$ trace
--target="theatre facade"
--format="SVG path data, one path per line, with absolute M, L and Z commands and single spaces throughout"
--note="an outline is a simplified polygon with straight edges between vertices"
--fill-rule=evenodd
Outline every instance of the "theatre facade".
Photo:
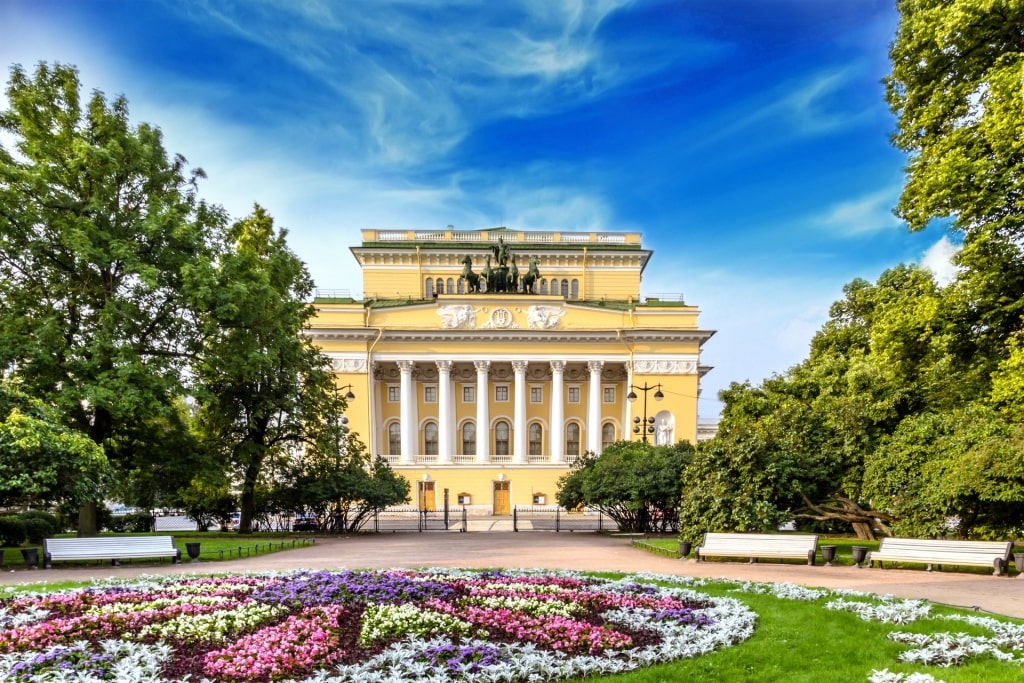
M 579 456 L 623 439 L 646 439 L 650 444 L 696 443 L 700 378 L 710 369 L 700 363 L 700 350 L 714 332 L 698 327 L 699 310 L 676 295 L 641 295 L 641 279 L 652 252 L 642 246 L 640 233 L 523 231 L 501 228 L 462 232 L 451 227 L 441 231 L 363 230 L 361 244 L 351 250 L 362 272 L 363 298 L 319 295 L 315 300 L 317 315 L 308 333 L 332 361 L 339 391 L 350 396 L 346 415 L 351 431 L 411 482 L 420 509 L 438 509 L 446 499 L 475 513 L 509 514 L 513 505 L 554 505 L 557 484 Z

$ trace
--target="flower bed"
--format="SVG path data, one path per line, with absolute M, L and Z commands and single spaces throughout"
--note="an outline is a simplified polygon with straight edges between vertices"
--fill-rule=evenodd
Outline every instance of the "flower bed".
M 221 681 L 307 680 L 323 683 L 349 681 L 546 681 L 629 670 L 679 658 L 696 656 L 743 640 L 752 635 L 755 615 L 735 599 L 709 597 L 685 588 L 660 586 L 634 579 L 606 580 L 568 573 L 434 571 L 305 572 L 217 578 L 149 578 L 102 587 L 5 600 L 0 603 L 0 671 L 9 671 L 4 681 Z

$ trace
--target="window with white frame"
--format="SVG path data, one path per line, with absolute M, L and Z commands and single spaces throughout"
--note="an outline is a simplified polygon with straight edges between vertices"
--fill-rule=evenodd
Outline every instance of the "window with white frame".
M 569 403 L 577 404 L 580 403 L 580 386 L 568 386 L 567 389 L 567 399 Z
M 476 399 L 475 395 L 475 391 L 476 387 L 471 385 L 464 385 L 462 389 L 462 395 L 464 403 L 474 403 Z
M 614 386 L 604 386 L 603 389 L 603 403 L 615 403 L 616 399 L 616 391 Z
M 540 386 L 530 386 L 530 403 L 543 403 L 543 388 Z
M 543 441 L 543 429 L 540 423 L 535 422 L 530 424 L 529 429 L 529 455 L 534 456 L 542 455 Z
M 399 403 L 401 399 L 400 392 L 400 386 L 396 385 L 389 385 L 387 388 L 387 401 L 390 403 Z
M 495 455 L 509 455 L 510 451 L 510 430 L 509 423 L 504 421 L 500 421 L 495 424 L 494 430 L 495 440 Z
M 497 385 L 494 387 L 495 391 L 494 400 L 497 402 L 508 402 L 509 398 L 509 389 L 508 385 Z
M 437 387 L 435 386 L 428 385 L 424 387 L 424 403 L 437 403 Z
M 610 422 L 607 422 L 602 425 L 602 433 L 601 437 L 602 443 L 602 449 L 608 448 L 615 440 L 615 428 L 614 424 Z
M 465 455 L 476 455 L 476 431 L 475 424 L 471 422 L 466 422 L 462 428 L 462 453 Z
M 576 423 L 569 423 L 566 428 L 566 455 L 575 456 L 579 456 L 580 452 L 580 426 Z
M 427 455 L 438 455 L 438 425 L 434 422 L 427 422 L 424 428 L 424 453 Z
M 399 423 L 391 423 L 388 427 L 388 433 L 389 455 L 401 455 L 401 431 Z

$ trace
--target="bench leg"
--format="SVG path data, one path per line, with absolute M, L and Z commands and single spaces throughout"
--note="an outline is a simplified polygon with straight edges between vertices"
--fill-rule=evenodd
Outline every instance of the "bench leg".
M 993 562 L 994 568 L 993 572 L 995 576 L 1001 576 L 1006 567 L 1006 563 L 1000 558 L 996 558 Z

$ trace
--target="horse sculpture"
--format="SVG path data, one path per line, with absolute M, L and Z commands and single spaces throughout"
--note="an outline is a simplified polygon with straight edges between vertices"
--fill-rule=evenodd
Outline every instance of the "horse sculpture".
M 537 257 L 531 257 L 529 268 L 526 274 L 521 277 L 524 293 L 535 294 L 535 286 L 541 277 L 539 272 L 538 261 Z
M 464 267 L 461 276 L 467 283 L 467 289 L 468 293 L 478 293 L 480 290 L 480 276 L 472 271 L 472 258 L 467 254 L 462 260 Z
M 516 258 L 513 253 L 510 258 L 511 264 L 509 268 L 508 281 L 508 291 L 514 292 L 518 292 L 520 275 L 516 262 Z

